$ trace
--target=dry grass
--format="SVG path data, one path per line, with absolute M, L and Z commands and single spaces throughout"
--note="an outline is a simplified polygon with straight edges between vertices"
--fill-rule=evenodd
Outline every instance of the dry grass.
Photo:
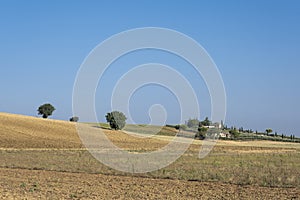
M 203 159 L 198 159 L 198 152 L 203 141 L 195 140 L 187 152 L 179 159 L 166 168 L 150 173 L 134 175 L 116 171 L 100 163 L 90 155 L 83 146 L 78 136 L 74 123 L 55 120 L 0 113 L 0 193 L 7 195 L 2 198 L 13 198 L 13 194 L 20 195 L 27 194 L 27 198 L 37 198 L 46 194 L 56 199 L 60 193 L 64 198 L 94 198 L 121 198 L 125 196 L 129 198 L 145 198 L 152 199 L 163 198 L 170 194 L 170 199 L 189 198 L 196 198 L 200 195 L 202 199 L 218 198 L 233 199 L 247 198 L 252 199 L 272 199 L 281 193 L 280 199 L 288 199 L 300 197 L 300 144 L 265 141 L 248 141 L 244 142 L 230 141 L 218 141 L 212 152 Z M 169 143 L 172 137 L 159 135 L 149 138 L 136 137 L 119 131 L 114 131 L 93 127 L 90 123 L 89 129 L 96 132 L 101 130 L 116 145 L 127 150 L 140 152 L 157 150 Z M 129 183 L 135 185 L 132 189 L 137 191 L 124 193 L 118 189 L 116 195 L 112 196 L 109 187 L 118 188 L 131 188 L 126 182 L 131 177 Z M 110 186 L 103 182 L 94 187 L 86 187 L 84 181 L 94 184 L 97 178 L 110 180 Z M 39 192 L 27 193 L 35 183 L 28 181 L 32 175 L 39 186 Z M 53 176 L 61 180 L 52 186 L 47 185 L 48 176 Z M 206 185 L 212 188 L 217 187 L 215 195 L 211 192 L 207 195 L 202 196 L 207 189 Z M 58 191 L 50 193 L 44 189 L 49 187 Z M 152 196 L 156 190 L 163 190 L 158 196 Z M 92 189 L 99 190 L 102 186 L 104 193 L 92 191 Z M 73 180 L 71 174 L 61 172 L 76 172 Z M 7 183 L 13 185 L 10 189 L 6 189 Z M 84 188 L 85 192 L 79 193 L 79 188 Z M 261 188 L 261 186 L 275 187 L 277 188 Z M 13 177 L 17 174 L 21 174 L 18 179 Z M 17 185 L 22 185 L 23 181 L 25 186 L 19 188 Z M 141 182 L 149 186 L 142 187 Z M 35 171 L 29 171 L 24 169 L 30 169 Z M 207 181 L 211 183 L 202 183 Z
M 78 148 L 82 147 L 81 142 L 77 134 L 76 129 L 74 123 L 56 120 L 48 119 L 44 119 L 33 117 L 17 115 L 12 114 L 0 113 L 0 147 L 5 148 Z

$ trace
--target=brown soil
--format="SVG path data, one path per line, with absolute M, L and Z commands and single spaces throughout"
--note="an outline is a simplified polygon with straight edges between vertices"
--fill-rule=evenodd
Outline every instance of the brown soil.
M 212 183 L 189 181 L 184 181 L 164 179 L 155 179 L 136 177 L 114 176 L 95 174 L 73 173 L 34 170 L 16 169 L 6 169 L 0 168 L 0 198 L 3 199 L 299 199 L 299 189 L 295 188 L 272 188 L 245 186 L 245 187 L 234 185 L 218 183 Z

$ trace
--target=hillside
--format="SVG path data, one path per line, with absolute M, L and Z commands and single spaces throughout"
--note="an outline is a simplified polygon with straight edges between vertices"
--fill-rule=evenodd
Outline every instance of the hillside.
M 0 148 L 18 149 L 22 148 L 30 149 L 30 148 L 53 149 L 70 149 L 84 148 L 84 147 L 77 133 L 75 123 L 66 121 L 48 119 L 5 113 L 0 113 Z M 105 132 L 106 136 L 118 146 L 126 149 L 145 150 L 154 150 L 167 144 L 169 142 L 161 139 L 147 138 L 143 138 L 131 136 L 123 132 L 105 129 L 101 130 Z M 92 133 L 96 134 L 99 130 L 96 124 L 80 124 L 87 129 L 87 134 Z
M 74 123 L 56 120 L 39 118 L 14 114 L 0 113 L 0 148 L 79 148 L 82 146 L 79 137 L 78 137 Z

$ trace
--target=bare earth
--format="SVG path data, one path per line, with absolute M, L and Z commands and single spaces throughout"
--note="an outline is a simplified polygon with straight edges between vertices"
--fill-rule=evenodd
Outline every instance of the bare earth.
M 74 123 L 52 120 L 47 120 L 31 117 L 0 113 L 0 199 L 300 199 L 300 187 L 263 187 L 251 184 L 241 185 L 218 182 L 210 182 L 192 181 L 177 179 L 142 177 L 138 175 L 110 175 L 99 170 L 89 171 L 82 171 L 80 166 L 75 163 L 68 171 L 71 161 L 66 164 L 58 163 L 52 163 L 51 158 L 29 156 L 24 158 L 23 155 L 29 155 L 35 151 L 40 152 L 47 150 L 51 151 L 50 157 L 59 155 L 56 151 L 67 150 L 78 151 L 85 150 L 77 134 Z M 223 141 L 218 143 L 216 147 L 221 152 L 225 151 L 234 155 L 256 153 L 262 153 L 267 154 L 271 152 L 291 152 L 299 156 L 299 144 L 264 142 L 249 142 L 241 144 L 238 142 L 229 142 Z M 163 137 L 144 139 L 133 137 L 129 137 L 124 133 L 105 130 L 108 137 L 117 145 L 126 149 L 133 150 L 154 150 L 167 144 L 168 142 L 168 137 Z M 41 168 L 33 167 L 36 162 L 44 162 Z M 198 141 L 190 148 L 198 150 L 198 145 L 202 143 Z M 295 163 L 296 180 L 298 177 L 299 169 Z M 41 153 L 41 156 L 49 155 Z M 63 170 L 61 166 L 67 167 Z M 276 149 L 272 150 L 275 145 Z
M 1 178 L 0 185 L 0 198 L 5 199 L 77 199 L 168 199 L 295 199 L 299 198 L 299 190 L 292 188 L 285 189 L 277 188 L 254 187 L 248 186 L 244 187 L 233 185 L 218 183 L 211 183 L 162 179 L 155 179 L 135 177 L 117 176 L 113 176 L 97 174 L 71 173 L 49 171 L 37 170 L 15 169 L 5 169 L 1 168 L 0 173 Z

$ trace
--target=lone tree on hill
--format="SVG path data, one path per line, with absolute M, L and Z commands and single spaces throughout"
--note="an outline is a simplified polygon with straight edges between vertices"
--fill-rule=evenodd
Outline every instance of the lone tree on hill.
M 105 115 L 107 121 L 109 124 L 111 128 L 111 129 L 120 130 L 124 128 L 126 123 L 126 119 L 127 119 L 125 115 L 121 112 L 117 111 L 112 111 L 114 112 L 107 113 L 106 117 Z
M 48 116 L 51 116 L 53 112 L 54 110 L 55 112 L 55 109 L 51 104 L 47 103 L 42 105 L 38 108 L 37 112 L 38 110 L 38 115 L 42 115 L 43 118 L 48 118 Z

